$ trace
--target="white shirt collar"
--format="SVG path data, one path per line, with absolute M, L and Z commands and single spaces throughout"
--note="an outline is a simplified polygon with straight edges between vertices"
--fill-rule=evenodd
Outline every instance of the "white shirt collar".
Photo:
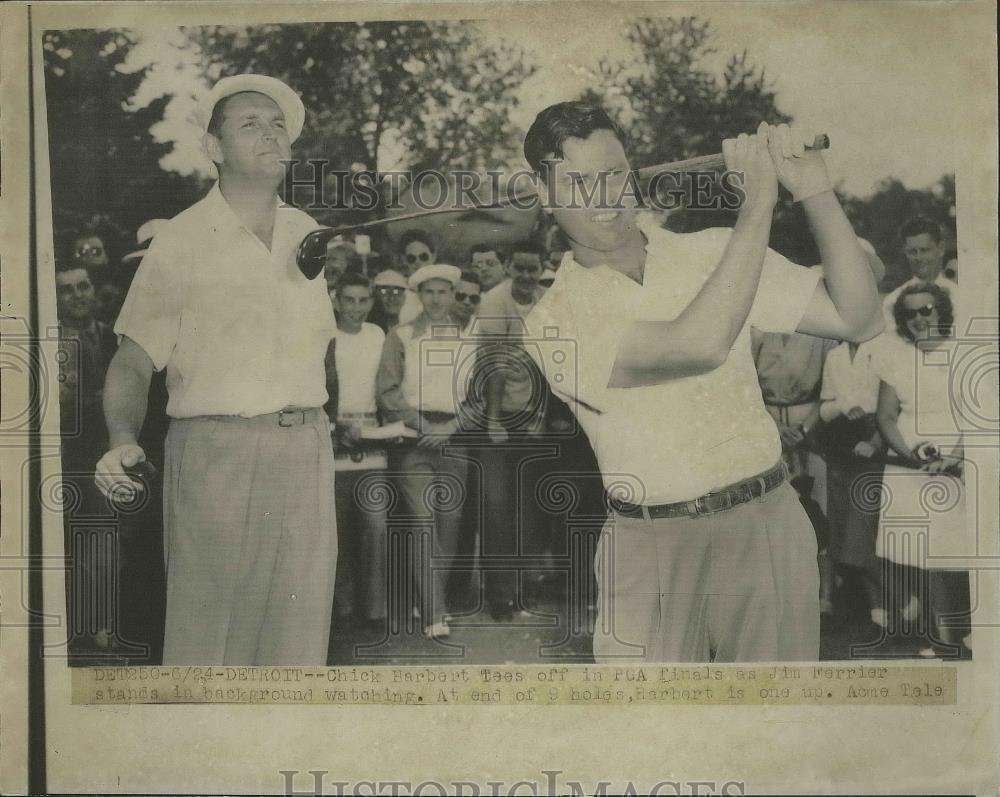
M 621 273 L 604 264 L 588 267 L 583 266 L 576 261 L 571 249 L 564 253 L 553 287 L 558 284 L 560 276 L 566 271 L 570 278 L 584 274 L 588 274 L 595 278 L 622 277 Z M 645 236 L 647 240 L 647 252 L 650 243 L 653 239 L 662 236 L 664 232 L 655 214 L 648 211 L 640 211 L 636 218 L 636 225 Z

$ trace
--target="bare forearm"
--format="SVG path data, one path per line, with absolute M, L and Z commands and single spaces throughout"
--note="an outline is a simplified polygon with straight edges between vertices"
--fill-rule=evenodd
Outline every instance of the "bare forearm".
M 881 326 L 881 315 L 876 283 L 868 260 L 849 221 L 833 191 L 829 190 L 805 199 L 802 203 L 820 252 L 828 294 L 842 320 L 861 337 L 871 337 L 878 333 L 876 326 Z
M 905 442 L 898 428 L 895 416 L 879 413 L 876 417 L 878 429 L 886 445 L 904 460 L 911 464 L 919 464 L 914 457 L 912 452 Z
M 718 366 L 724 361 L 745 323 L 756 294 L 769 238 L 772 212 L 770 207 L 764 210 L 748 211 L 740 215 L 720 262 L 694 299 L 677 318 L 670 321 L 638 321 L 626 333 L 619 351 L 619 363 L 625 368 L 647 377 L 652 381 L 704 372 Z
M 108 369 L 105 382 L 103 403 L 105 419 L 108 428 L 110 448 L 136 443 L 146 416 L 150 377 L 116 356 L 112 361 Z

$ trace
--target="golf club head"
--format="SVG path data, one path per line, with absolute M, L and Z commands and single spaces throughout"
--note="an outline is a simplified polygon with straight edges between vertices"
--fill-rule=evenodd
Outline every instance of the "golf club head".
M 336 233 L 332 228 L 321 228 L 311 232 L 303 239 L 298 248 L 296 258 L 298 268 L 307 279 L 312 280 L 319 276 L 324 270 L 327 254 L 327 245 L 329 241 Z

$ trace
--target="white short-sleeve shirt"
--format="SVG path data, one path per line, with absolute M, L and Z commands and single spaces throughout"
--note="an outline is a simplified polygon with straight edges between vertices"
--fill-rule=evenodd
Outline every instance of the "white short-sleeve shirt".
M 622 336 L 629 325 L 638 320 L 673 320 L 687 307 L 719 263 L 732 231 L 718 228 L 690 234 L 678 234 L 659 229 L 651 216 L 639 217 L 648 241 L 643 285 L 605 266 L 582 268 L 567 252 L 553 284 L 527 319 L 530 335 L 525 343 L 555 392 L 568 399 L 595 451 L 607 490 L 625 501 L 650 504 L 688 500 L 767 470 L 777 462 L 782 451 L 775 424 L 764 407 L 750 347 L 750 326 L 770 332 L 794 333 L 816 291 L 820 273 L 794 264 L 770 249 L 766 254 L 760 284 L 749 317 L 724 364 L 711 372 L 644 387 L 612 388 L 607 387 Z
M 238 218 L 216 184 L 206 197 L 171 220 L 159 230 L 142 261 L 114 328 L 117 334 L 131 338 L 147 352 L 157 370 L 167 369 L 168 415 L 178 418 L 206 415 L 236 415 L 250 417 L 292 407 L 321 407 L 327 400 L 324 360 L 330 339 L 336 332 L 335 318 L 323 279 L 309 280 L 296 267 L 295 252 L 303 237 L 318 226 L 305 212 L 278 204 L 270 251 Z

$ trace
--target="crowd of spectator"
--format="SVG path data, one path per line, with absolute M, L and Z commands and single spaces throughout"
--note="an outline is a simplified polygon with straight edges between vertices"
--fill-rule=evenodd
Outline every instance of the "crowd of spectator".
M 596 471 L 590 451 L 568 408 L 550 393 L 525 347 L 525 318 L 555 279 L 569 243 L 555 226 L 537 239 L 513 245 L 479 242 L 456 265 L 440 263 L 433 238 L 416 228 L 395 240 L 392 253 L 374 251 L 367 235 L 331 239 L 324 274 L 338 323 L 327 382 L 338 386 L 326 408 L 333 430 L 339 551 L 332 622 L 334 630 L 358 626 L 396 630 L 402 613 L 430 640 L 452 635 L 456 590 L 474 594 L 495 623 L 509 623 L 532 609 L 526 583 L 552 576 L 541 563 L 555 561 L 566 549 L 569 520 L 542 500 L 537 486 L 546 475 L 568 469 Z M 917 653 L 969 655 L 969 585 L 967 573 L 927 566 L 937 540 L 950 540 L 959 551 L 967 533 L 962 508 L 929 518 L 924 547 L 901 543 L 890 516 L 917 516 L 927 480 L 944 480 L 964 496 L 962 436 L 951 421 L 949 385 L 918 353 L 953 346 L 959 321 L 956 274 L 938 225 L 918 217 L 902 228 L 899 243 L 914 276 L 884 297 L 886 331 L 868 344 L 839 343 L 803 335 L 753 334 L 753 352 L 764 401 L 777 426 L 795 487 L 818 532 L 821 610 L 833 623 L 844 604 L 844 593 L 866 605 L 874 639 L 905 622 L 926 621 Z M 101 405 L 104 376 L 117 344 L 111 329 L 143 249 L 112 265 L 102 238 L 83 233 L 57 268 L 63 472 L 76 497 L 66 510 L 70 650 L 84 657 L 128 651 L 138 660 L 156 658 L 155 621 L 130 627 L 120 619 L 137 605 L 155 614 L 163 608 L 153 595 L 162 579 L 162 530 L 152 489 L 153 507 L 92 541 L 92 526 L 77 520 L 111 511 L 92 485 L 94 466 L 108 445 Z M 595 598 L 587 559 L 573 579 L 584 612 Z M 167 423 L 161 409 L 147 415 L 146 439 L 162 438 Z M 601 507 L 600 479 L 581 489 L 580 501 Z M 130 593 L 121 591 L 135 562 L 147 569 Z M 861 488 L 885 483 L 891 502 Z M 156 232 L 152 223 L 137 234 L 142 245 Z M 142 533 L 128 532 L 128 523 L 142 523 Z

